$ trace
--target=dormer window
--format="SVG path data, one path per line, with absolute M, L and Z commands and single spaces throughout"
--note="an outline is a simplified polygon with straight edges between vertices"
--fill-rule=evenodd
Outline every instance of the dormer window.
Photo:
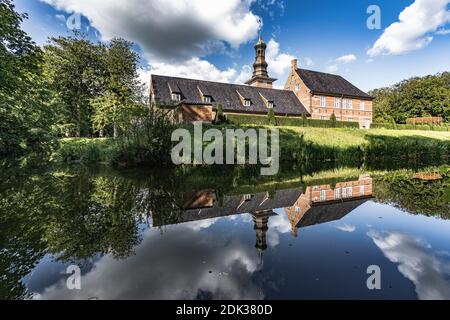
M 203 96 L 203 102 L 209 104 L 211 104 L 212 101 L 212 97 L 210 96 Z
M 181 101 L 181 94 L 177 93 L 172 93 L 172 101 L 179 102 Z
M 247 194 L 243 196 L 243 201 L 246 202 L 251 201 L 252 197 L 252 196 L 251 194 Z
M 249 99 L 245 99 L 244 102 L 244 106 L 247 107 L 251 107 L 251 100 Z
M 273 109 L 274 107 L 274 103 L 270 101 L 268 103 L 268 107 L 269 109 Z

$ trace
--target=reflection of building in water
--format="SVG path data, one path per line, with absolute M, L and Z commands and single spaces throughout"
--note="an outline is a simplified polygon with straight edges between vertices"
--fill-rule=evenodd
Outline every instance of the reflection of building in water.
M 256 212 L 252 215 L 254 223 L 254 228 L 256 235 L 256 243 L 255 247 L 262 253 L 263 252 L 267 249 L 266 235 L 268 230 L 268 224 L 270 217 L 274 215 L 274 213 L 271 209 L 270 211 Z
M 367 175 L 361 175 L 357 181 L 344 182 L 338 183 L 334 186 L 330 185 L 320 185 L 307 187 L 306 190 L 292 207 L 285 208 L 292 226 L 292 232 L 293 236 L 298 236 L 298 228 L 314 225 L 341 219 L 346 215 L 358 207 L 372 197 L 372 178 Z
M 220 196 L 213 190 L 194 191 L 185 194 L 183 198 L 178 201 L 181 211 L 176 222 L 182 223 L 241 214 L 252 214 L 256 236 L 256 248 L 261 252 L 267 249 L 266 238 L 270 216 L 276 215 L 273 210 L 284 208 L 292 226 L 292 235 L 297 237 L 299 228 L 320 224 L 340 219 L 367 201 L 372 197 L 372 179 L 368 175 L 363 175 L 356 181 L 338 183 L 334 186 L 326 185 L 308 186 L 304 193 L 301 189 L 279 190 L 272 193 L 267 192 L 230 196 Z M 162 222 L 154 221 L 154 226 L 161 226 Z

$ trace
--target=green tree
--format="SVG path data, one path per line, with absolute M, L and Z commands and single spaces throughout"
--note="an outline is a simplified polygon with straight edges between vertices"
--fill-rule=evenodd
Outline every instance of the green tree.
M 337 123 L 337 119 L 335 114 L 333 113 L 330 118 L 331 124 L 331 125 L 333 128 L 336 127 Z
M 41 64 L 42 58 L 42 52 L 21 28 L 21 23 L 27 18 L 26 14 L 17 13 L 12 2 L 8 0 L 0 0 L 0 157 L 12 156 L 16 157 L 28 152 L 37 152 L 42 153 L 48 151 L 53 140 L 49 133 L 52 120 L 51 101 L 43 80 Z
M 93 132 L 91 123 L 91 119 L 93 112 L 91 105 L 91 100 L 99 96 L 102 89 L 102 78 L 106 76 L 101 59 L 106 51 L 105 47 L 99 44 L 95 45 L 81 35 L 75 34 L 74 36 L 53 38 L 50 40 L 50 44 L 44 47 L 45 55 L 45 75 L 48 81 L 53 94 L 59 105 L 57 125 L 66 136 L 90 136 Z
M 99 96 L 92 99 L 93 113 L 92 119 L 95 130 L 102 136 L 104 131 L 107 126 L 113 127 L 113 134 L 116 139 L 119 135 L 119 131 L 126 132 L 132 126 L 132 122 L 145 110 L 144 103 L 143 87 L 139 79 L 137 68 L 138 68 L 139 58 L 138 54 L 132 50 L 132 43 L 122 39 L 114 39 L 107 45 L 103 56 L 101 60 L 104 65 L 105 75 L 101 80 L 102 84 L 102 91 Z
M 375 98 L 374 103 L 374 121 L 388 123 L 393 120 L 397 123 L 405 123 L 407 118 L 437 116 L 443 117 L 446 122 L 450 121 L 450 72 L 444 72 L 436 75 L 432 75 L 420 78 L 418 77 L 406 80 L 387 88 L 383 88 L 371 91 L 370 94 Z

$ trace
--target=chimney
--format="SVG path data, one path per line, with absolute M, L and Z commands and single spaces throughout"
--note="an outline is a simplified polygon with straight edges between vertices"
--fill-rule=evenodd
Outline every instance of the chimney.
M 296 59 L 292 60 L 291 65 L 292 63 L 292 68 L 293 70 L 297 70 L 298 68 L 298 61 L 299 60 Z

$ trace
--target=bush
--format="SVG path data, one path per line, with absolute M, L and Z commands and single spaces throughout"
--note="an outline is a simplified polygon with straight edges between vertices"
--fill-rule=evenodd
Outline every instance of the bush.
M 433 126 L 425 124 L 425 125 L 402 124 L 395 124 L 383 123 L 373 123 L 371 126 L 372 129 L 381 129 L 402 130 L 413 130 L 434 131 L 450 131 L 450 126 L 446 125 L 437 125 Z
M 277 116 L 275 118 L 278 126 L 287 126 L 308 127 L 312 127 L 331 128 L 334 126 L 330 120 L 325 120 L 305 119 L 302 115 L 302 118 L 294 117 L 281 117 Z M 257 125 L 259 126 L 270 125 L 268 118 L 263 116 L 243 115 L 238 115 L 230 114 L 226 116 L 230 123 L 237 125 Z M 335 127 L 340 128 L 359 128 L 359 123 L 353 122 L 338 121 L 335 123 Z

